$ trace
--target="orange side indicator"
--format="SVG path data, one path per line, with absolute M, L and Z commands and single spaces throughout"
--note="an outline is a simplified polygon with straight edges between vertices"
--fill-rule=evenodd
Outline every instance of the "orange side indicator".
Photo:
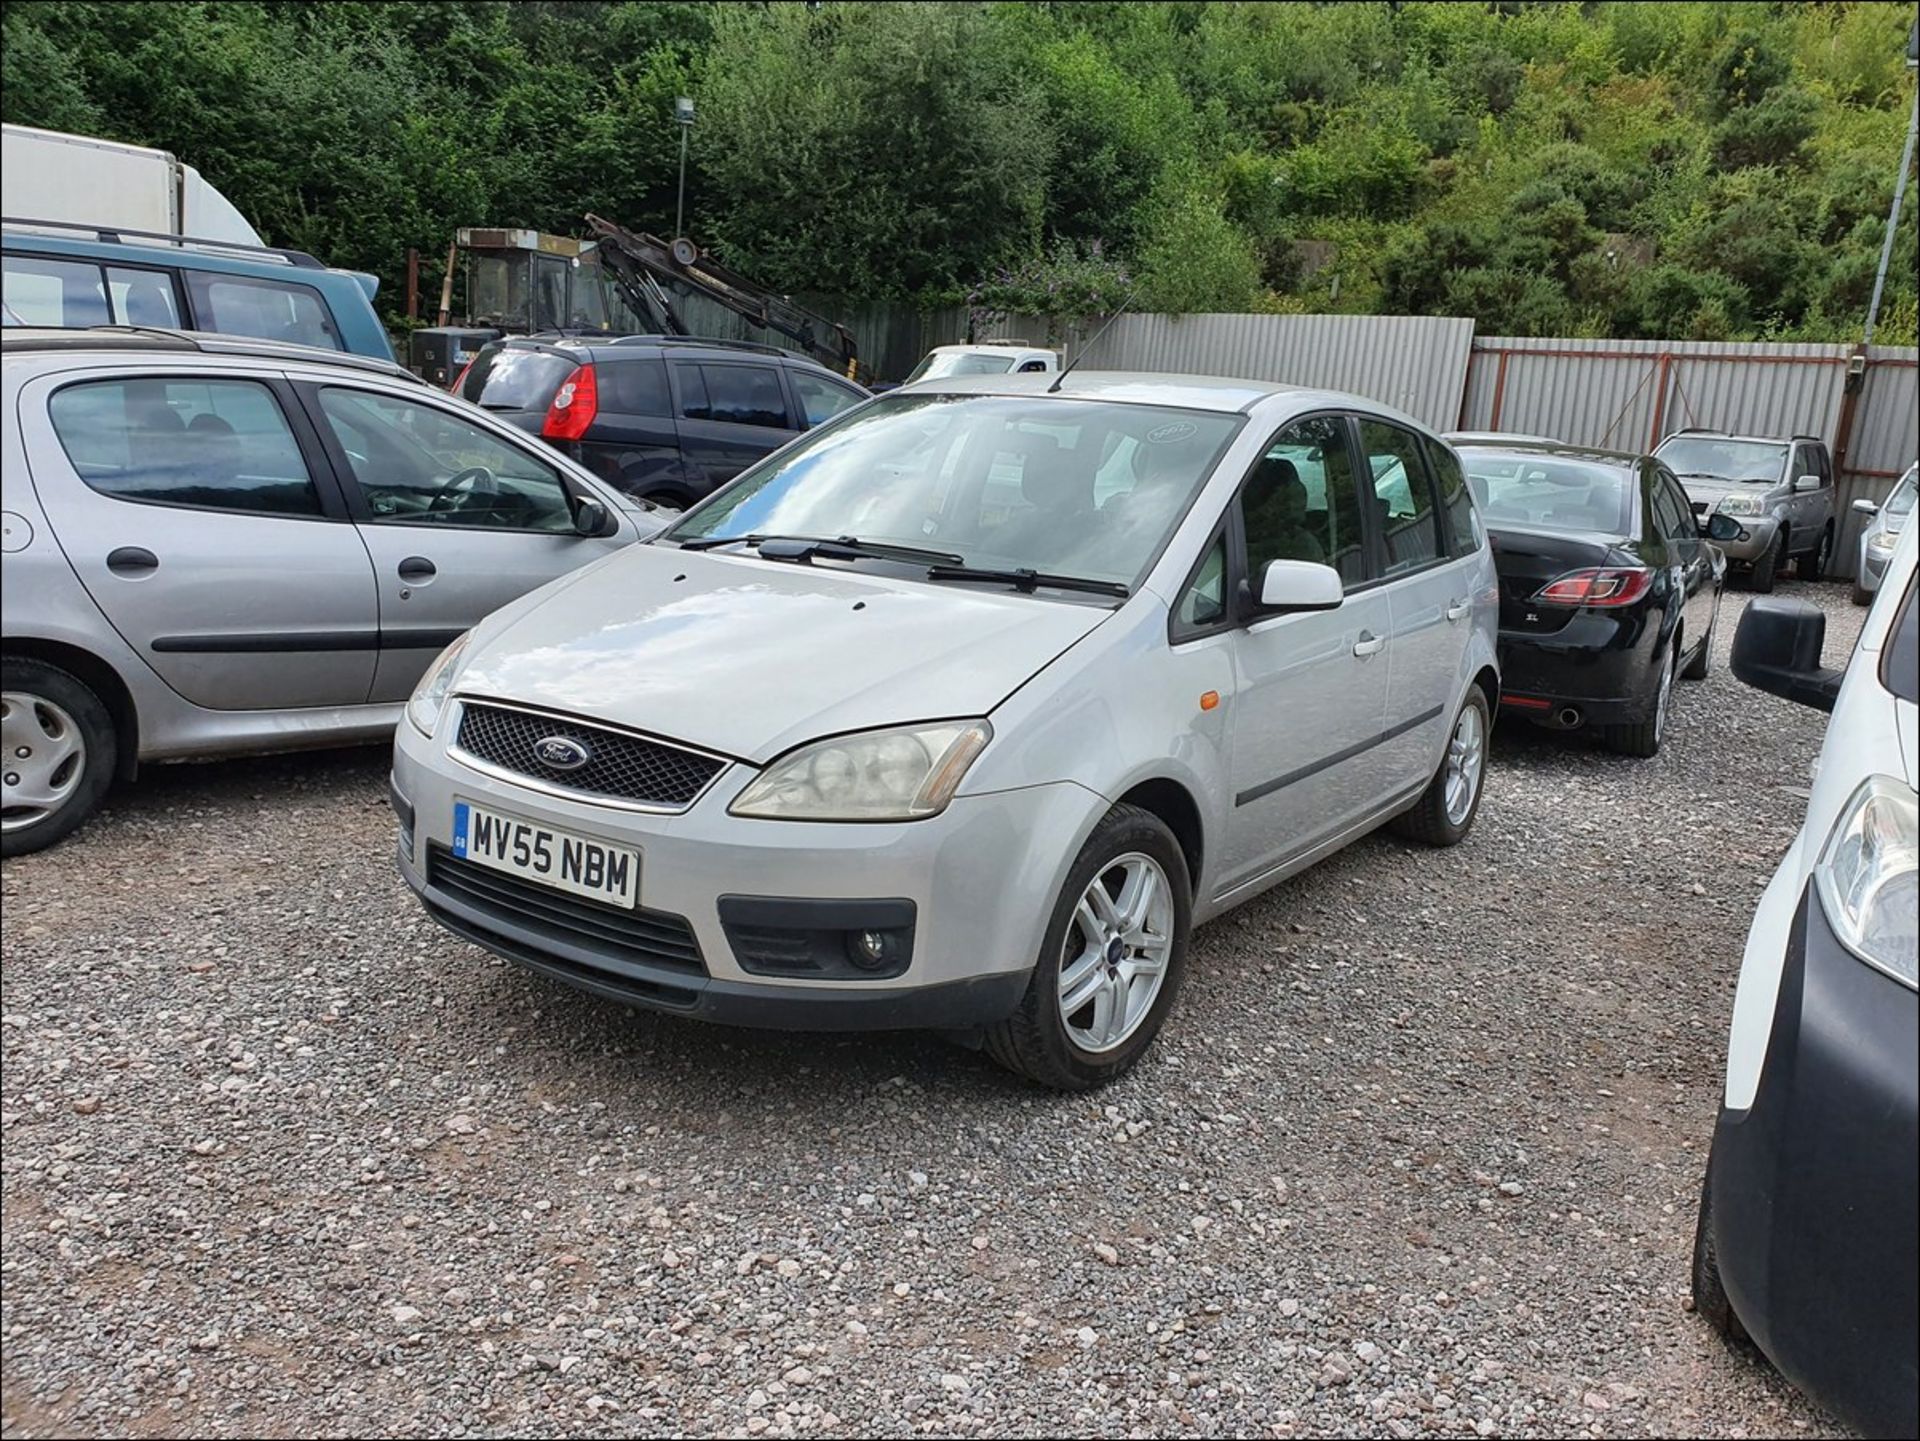
M 1204 711 L 1210 711 L 1217 708 L 1220 703 L 1220 697 L 1217 691 L 1209 690 L 1200 697 L 1200 708 Z

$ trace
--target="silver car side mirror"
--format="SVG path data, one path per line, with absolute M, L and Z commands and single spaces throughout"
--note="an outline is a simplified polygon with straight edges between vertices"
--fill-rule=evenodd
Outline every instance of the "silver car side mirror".
M 1819 477 L 1810 473 L 1796 478 L 1793 488 L 1795 492 L 1807 492 L 1819 489 L 1821 484 Z
M 1263 613 L 1338 609 L 1344 598 L 1343 582 L 1338 572 L 1330 566 L 1312 562 L 1288 560 L 1275 560 L 1267 563 L 1262 573 L 1259 591 L 1259 608 Z
M 1864 515 L 1877 515 L 1879 511 L 1879 506 L 1869 499 L 1861 498 L 1853 501 L 1851 509 Z

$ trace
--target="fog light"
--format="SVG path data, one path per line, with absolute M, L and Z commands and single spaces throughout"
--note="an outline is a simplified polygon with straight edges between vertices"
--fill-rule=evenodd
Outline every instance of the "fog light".
M 898 958 L 899 933 L 885 930 L 862 930 L 846 932 L 846 950 L 849 961 L 862 970 L 879 970 L 892 967 Z

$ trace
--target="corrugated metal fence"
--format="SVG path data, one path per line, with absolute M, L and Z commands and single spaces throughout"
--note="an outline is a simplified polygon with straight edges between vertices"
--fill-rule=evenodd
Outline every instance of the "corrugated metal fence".
M 1435 428 L 1451 428 L 1468 370 L 1473 322 L 1456 318 L 1325 315 L 1210 314 L 1185 315 L 1122 315 L 1087 351 L 1085 364 L 1090 368 L 1220 375 L 1336 389 L 1364 395 L 1394 406 Z
M 1647 450 L 1678 429 L 1699 427 L 1759 435 L 1810 434 L 1828 442 L 1838 465 L 1836 572 L 1853 573 L 1861 517 L 1850 506 L 1857 497 L 1881 501 L 1915 456 L 1920 420 L 1920 350 L 1874 346 L 1861 358 L 1862 370 L 1850 407 L 1848 389 L 1854 348 L 1843 345 L 1679 342 L 1476 337 L 1458 416 L 1458 428 L 1547 435 L 1576 444 Z
M 1851 574 L 1861 518 L 1850 507 L 1856 497 L 1881 501 L 1915 456 L 1920 420 L 1920 350 L 1877 346 L 1864 353 L 1859 383 L 1848 393 L 1854 347 L 1830 345 L 1475 337 L 1471 320 L 1439 317 L 1221 314 L 1126 314 L 1101 333 L 1102 319 L 1034 316 L 997 318 L 977 324 L 976 338 L 1058 339 L 1070 360 L 1083 359 L 1088 368 L 1224 375 L 1349 391 L 1391 404 L 1438 429 L 1494 430 L 1546 435 L 1583 445 L 1646 450 L 1677 429 L 1694 426 L 1766 435 L 1804 433 L 1825 439 L 1838 461 L 1840 539 L 1835 569 Z M 800 302 L 852 328 L 864 364 L 885 381 L 899 381 L 931 346 L 967 339 L 969 315 L 964 306 L 925 311 L 901 304 L 804 295 Z M 689 298 L 682 312 L 697 334 L 780 342 L 709 302 Z

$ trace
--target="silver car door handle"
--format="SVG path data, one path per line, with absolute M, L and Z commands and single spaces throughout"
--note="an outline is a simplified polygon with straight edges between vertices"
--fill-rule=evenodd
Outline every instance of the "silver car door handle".
M 1363 631 L 1352 647 L 1352 653 L 1357 657 L 1366 657 L 1377 653 L 1383 649 L 1386 643 L 1385 638 L 1375 637 L 1370 631 Z
M 1449 605 L 1445 612 L 1446 619 L 1450 622 L 1457 622 L 1468 617 L 1471 612 L 1471 606 L 1469 602 L 1464 600 L 1456 600 Z

